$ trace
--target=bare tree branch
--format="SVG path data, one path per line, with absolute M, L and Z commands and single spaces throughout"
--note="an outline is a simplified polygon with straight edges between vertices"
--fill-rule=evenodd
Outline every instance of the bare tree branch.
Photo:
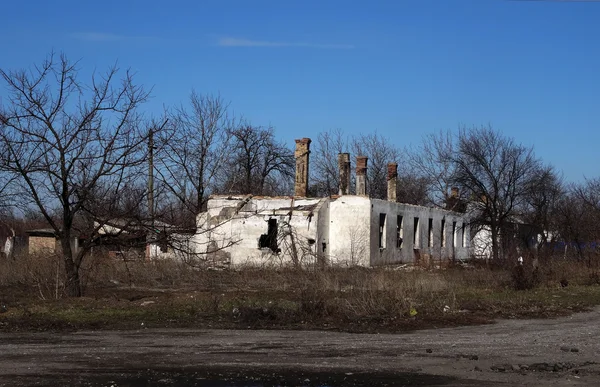
M 223 192 L 262 195 L 275 195 L 284 194 L 289 192 L 294 175 L 295 162 L 293 151 L 275 139 L 273 127 L 265 128 L 245 124 L 231 130 L 228 134 L 232 137 L 234 150 L 229 160 L 227 172 L 223 178 Z
M 114 66 L 101 76 L 93 76 L 90 84 L 79 83 L 77 66 L 62 55 L 58 59 L 52 53 L 42 64 L 30 70 L 0 71 L 0 75 L 10 93 L 0 110 L 4 125 L 0 138 L 3 149 L 2 164 L 5 170 L 18 177 L 18 184 L 23 193 L 21 205 L 36 206 L 60 239 L 67 277 L 67 291 L 70 296 L 81 296 L 79 272 L 83 258 L 94 242 L 94 235 L 88 235 L 80 251 L 73 250 L 70 242 L 78 230 L 77 222 L 86 214 L 93 217 L 95 197 L 113 197 L 110 193 L 118 192 L 126 185 L 140 179 L 140 167 L 145 161 L 145 136 L 139 129 L 140 117 L 136 109 L 148 98 L 148 92 L 133 82 L 133 76 L 128 70 L 120 81 L 116 79 L 120 71 Z

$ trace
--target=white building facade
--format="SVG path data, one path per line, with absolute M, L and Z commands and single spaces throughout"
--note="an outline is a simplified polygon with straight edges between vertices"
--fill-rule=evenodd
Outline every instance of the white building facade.
M 410 263 L 425 263 L 436 260 L 463 260 L 469 257 L 469 229 L 463 214 L 439 209 L 392 202 L 354 195 L 346 195 L 332 198 L 305 198 L 221 196 L 212 197 L 208 202 L 208 211 L 198 216 L 198 230 L 192 241 L 198 254 L 217 258 L 221 264 L 237 266 L 244 265 L 297 264 L 318 264 L 350 266 L 374 266 Z

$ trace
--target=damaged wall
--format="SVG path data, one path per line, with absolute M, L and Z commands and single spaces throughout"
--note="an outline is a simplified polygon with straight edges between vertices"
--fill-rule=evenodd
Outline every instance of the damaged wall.
M 469 231 L 463 214 L 439 209 L 373 199 L 371 210 L 371 232 L 370 247 L 371 265 L 378 265 L 407 263 L 411 262 L 427 264 L 432 260 L 465 259 L 469 256 L 468 236 Z
M 219 257 L 223 264 L 240 265 L 248 264 L 257 265 L 300 263 L 304 264 L 323 263 L 346 266 L 373 266 L 414 262 L 427 265 L 432 260 L 466 259 L 469 253 L 468 232 L 463 214 L 435 208 L 429 208 L 352 195 L 338 197 L 317 199 L 217 197 L 209 199 L 208 212 L 199 216 L 199 233 L 194 237 L 200 252 Z
M 330 202 L 330 244 L 329 259 L 332 264 L 371 266 L 406 263 L 427 263 L 432 259 L 465 259 L 469 257 L 468 232 L 463 214 L 437 209 L 356 196 L 342 196 Z
M 468 229 L 465 225 L 466 217 L 460 213 L 434 208 L 415 206 L 396 202 L 397 180 L 397 164 L 392 162 L 387 165 L 388 200 L 369 199 L 366 179 L 368 158 L 364 156 L 356 157 L 356 195 L 350 195 L 350 157 L 348 153 L 338 154 L 341 196 L 325 198 L 306 198 L 308 190 L 310 138 L 296 139 L 296 155 L 295 197 L 214 196 L 209 199 L 207 212 L 198 216 L 198 229 L 193 241 L 197 252 L 213 260 L 232 265 L 284 263 L 311 264 L 315 262 L 348 266 L 372 266 L 415 262 L 428 265 L 431 259 L 464 259 L 469 257 Z
M 198 217 L 198 232 L 194 238 L 194 244 L 197 248 L 197 252 L 219 252 L 224 260 L 228 260 L 230 265 L 242 265 L 246 264 L 259 265 L 298 261 L 302 263 L 312 263 L 322 252 L 322 243 L 329 244 L 318 232 L 320 227 L 322 235 L 325 228 L 322 221 L 318 227 L 320 217 L 323 213 L 322 207 L 329 199 L 254 198 L 230 197 L 214 197 L 209 200 L 207 212 Z

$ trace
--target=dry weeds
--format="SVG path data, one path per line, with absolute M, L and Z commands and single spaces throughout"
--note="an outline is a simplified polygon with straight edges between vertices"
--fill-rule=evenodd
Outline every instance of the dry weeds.
M 60 257 L 33 255 L 0 262 L 0 303 L 5 304 L 8 310 L 0 315 L 0 329 L 135 328 L 142 326 L 233 327 L 308 329 L 331 329 L 351 331 L 403 331 L 427 327 L 485 323 L 499 317 L 547 317 L 567 314 L 600 304 L 600 289 L 588 267 L 575 261 L 549 260 L 538 268 L 538 280 L 530 290 L 518 291 L 510 270 L 498 268 L 460 266 L 429 270 L 418 269 L 408 270 L 391 267 L 370 269 L 358 268 L 295 269 L 287 267 L 276 269 L 245 268 L 219 271 L 201 270 L 174 261 L 126 261 L 105 257 L 94 257 L 82 270 L 86 296 L 80 299 L 64 298 L 64 281 Z

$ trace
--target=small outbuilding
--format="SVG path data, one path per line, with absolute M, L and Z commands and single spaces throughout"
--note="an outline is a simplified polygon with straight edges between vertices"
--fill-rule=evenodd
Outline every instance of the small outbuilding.
M 55 230 L 52 228 L 42 228 L 40 229 L 27 230 L 26 233 L 28 236 L 28 250 L 29 254 L 44 253 L 60 253 L 62 249 L 60 240 L 56 234 Z M 78 235 L 71 238 L 71 248 L 75 251 L 79 250 L 80 239 Z

